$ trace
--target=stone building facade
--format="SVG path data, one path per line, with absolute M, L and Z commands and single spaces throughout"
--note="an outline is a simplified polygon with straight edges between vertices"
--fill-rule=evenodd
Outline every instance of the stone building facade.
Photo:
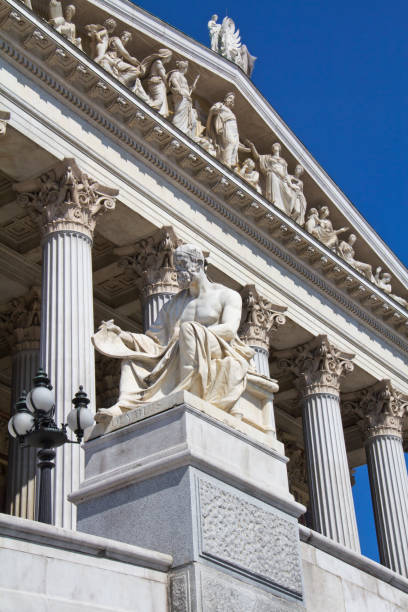
M 65 611 L 74 602 L 85 610 L 226 611 L 327 609 L 328 602 L 345 610 L 403 610 L 408 604 L 408 487 L 403 448 L 408 412 L 408 273 L 254 86 L 242 67 L 245 51 L 222 53 L 204 47 L 125 0 L 86 0 L 75 8 L 55 0 L 0 0 L 0 276 L 3 289 L 0 307 L 0 525 L 10 562 L 38 563 L 38 580 L 28 589 L 37 607 L 57 601 Z M 58 450 L 53 491 L 54 528 L 37 524 L 35 453 L 8 440 L 7 423 L 22 388 L 28 388 L 39 364 L 47 370 L 56 391 L 57 422 L 65 422 L 75 390 L 83 384 L 96 410 L 118 401 L 120 370 L 119 362 L 95 353 L 90 338 L 102 321 L 114 320 L 124 330 L 141 333 L 150 327 L 165 304 L 180 291 L 173 254 L 181 244 L 196 243 L 205 254 L 208 279 L 241 293 L 243 308 L 238 337 L 255 351 L 251 366 L 256 380 L 232 410 L 224 413 L 186 392 L 126 420 L 123 414 L 104 429 L 98 424 L 84 448 L 68 444 Z M 352 469 L 367 462 L 382 566 L 361 557 L 352 493 Z M 97 592 L 106 573 L 113 587 L 92 597 L 84 584 L 81 594 L 40 586 L 49 555 Z M 24 595 L 4 581 L 9 609 L 24 608 Z M 111 595 L 119 575 L 127 594 L 119 600 Z

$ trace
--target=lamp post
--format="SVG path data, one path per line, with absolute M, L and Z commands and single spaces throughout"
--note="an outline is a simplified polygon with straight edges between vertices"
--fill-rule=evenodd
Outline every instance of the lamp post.
M 15 414 L 10 418 L 8 426 L 9 432 L 12 437 L 17 438 L 22 445 L 40 448 L 38 454 L 40 473 L 40 483 L 38 521 L 48 524 L 52 523 L 51 471 L 55 466 L 55 451 L 54 449 L 66 443 L 80 444 L 83 438 L 84 430 L 93 424 L 94 420 L 91 412 L 88 407 L 89 399 L 81 386 L 72 401 L 74 407 L 68 415 L 66 424 L 62 424 L 59 429 L 54 421 L 55 407 L 55 398 L 49 378 L 41 367 L 33 379 L 34 387 L 27 395 L 24 390 L 17 402 Z M 67 436 L 67 425 L 75 434 L 78 441 L 71 441 Z

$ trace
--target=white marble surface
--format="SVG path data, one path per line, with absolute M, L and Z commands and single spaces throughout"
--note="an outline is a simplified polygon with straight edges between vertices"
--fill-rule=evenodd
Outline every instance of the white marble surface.
M 171 563 L 171 557 L 101 538 L 54 528 L 29 521 L 0 514 L 0 563 L 2 568 L 9 567 L 13 570 L 0 573 L 0 608 L 2 612 L 14 612 L 18 610 L 26 612 L 46 612 L 53 610 L 60 612 L 76 611 L 85 612 L 167 612 L 167 570 Z M 111 546 L 117 551 L 117 556 L 108 552 Z M 155 566 L 161 569 L 149 569 Z

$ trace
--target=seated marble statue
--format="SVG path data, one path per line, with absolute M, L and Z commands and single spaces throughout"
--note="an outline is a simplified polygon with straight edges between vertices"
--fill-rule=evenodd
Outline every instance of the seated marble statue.
M 240 295 L 234 290 L 208 280 L 204 270 L 204 255 L 196 245 L 186 244 L 175 249 L 174 260 L 181 291 L 165 304 L 154 323 L 145 334 L 132 333 L 123 331 L 111 321 L 103 322 L 99 330 L 93 337 L 94 346 L 102 355 L 122 359 L 119 400 L 113 407 L 99 410 L 95 417 L 95 421 L 104 421 L 145 403 L 155 401 L 175 391 L 186 390 L 221 409 L 229 411 L 245 390 L 248 370 L 254 351 L 240 340 L 237 335 L 241 319 L 242 303 Z

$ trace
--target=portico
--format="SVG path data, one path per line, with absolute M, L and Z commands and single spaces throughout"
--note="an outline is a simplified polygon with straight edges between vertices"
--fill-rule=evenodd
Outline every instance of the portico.
M 120 369 L 105 357 L 95 357 L 90 338 L 104 320 L 136 334 L 150 328 L 164 304 L 180 291 L 173 253 L 181 244 L 194 243 L 205 253 L 208 279 L 242 295 L 243 309 L 237 336 L 255 352 L 251 367 L 258 377 L 273 381 L 266 397 L 243 396 L 242 405 L 225 416 L 239 446 L 253 433 L 259 456 L 273 452 L 260 449 L 265 438 L 282 458 L 279 469 L 285 470 L 284 452 L 288 458 L 289 484 L 281 473 L 282 498 L 300 514 L 299 504 L 306 504 L 308 527 L 355 553 L 360 553 L 350 474 L 352 469 L 367 462 L 382 564 L 408 578 L 407 526 L 408 492 L 402 445 L 408 401 L 408 313 L 403 303 L 407 297 L 408 273 L 379 239 L 340 192 L 269 106 L 238 67 L 206 50 L 199 49 L 166 26 L 160 41 L 207 79 L 208 91 L 200 90 L 201 76 L 195 94 L 206 114 L 235 83 L 235 112 L 241 143 L 245 136 L 256 141 L 256 151 L 264 151 L 279 139 L 279 155 L 292 170 L 298 161 L 305 169 L 303 192 L 314 224 L 317 219 L 311 208 L 326 200 L 336 229 L 346 224 L 358 227 L 360 248 L 349 260 L 325 244 L 317 230 L 309 231 L 273 202 L 271 194 L 247 184 L 233 167 L 176 126 L 42 21 L 46 2 L 38 2 L 32 13 L 16 0 L 0 0 L 1 45 L 7 52 L 1 60 L 0 119 L 4 126 L 0 147 L 0 278 L 2 282 L 0 356 L 0 416 L 5 425 L 20 390 L 28 386 L 39 363 L 45 367 L 56 389 L 59 422 L 65 420 L 73 393 L 81 383 L 90 395 L 94 411 L 117 403 Z M 3 476 L 3 511 L 28 520 L 36 516 L 35 470 L 33 454 L 6 444 L 4 435 L 0 455 Z M 55 471 L 54 504 L 55 526 L 76 529 L 76 508 L 67 497 L 78 490 L 84 478 L 84 451 L 76 447 L 61 450 Z M 145 14 L 134 8 L 132 54 L 146 57 L 154 39 Z M 107 17 L 101 2 L 90 0 L 76 25 L 82 37 L 85 25 Z M 199 427 L 222 429 L 185 401 L 177 414 Z M 393 294 L 367 273 L 381 263 L 393 272 Z M 244 116 L 257 101 L 257 109 L 251 135 Z M 164 412 L 154 418 L 176 429 L 176 416 Z M 262 406 L 262 423 L 245 411 L 248 404 Z M 123 27 L 132 27 L 115 7 L 112 14 Z M 145 425 L 132 425 L 138 436 Z M 199 494 L 206 500 L 205 482 Z

